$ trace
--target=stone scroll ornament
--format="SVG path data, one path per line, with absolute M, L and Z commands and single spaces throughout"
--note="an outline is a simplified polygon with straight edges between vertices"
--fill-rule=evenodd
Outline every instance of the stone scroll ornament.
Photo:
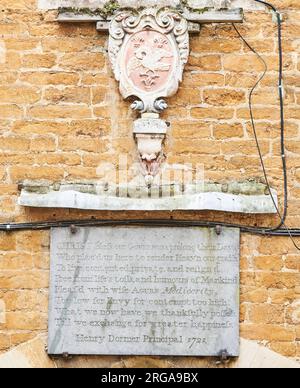
M 134 135 L 136 140 L 143 173 L 146 179 L 146 183 L 150 185 L 160 169 L 161 164 L 165 158 L 163 151 L 163 143 L 166 137 L 167 127 L 166 123 L 159 118 L 159 114 L 168 107 L 164 98 L 174 95 L 177 91 L 183 75 L 184 67 L 188 60 L 189 52 L 189 43 L 188 22 L 183 16 L 173 10 L 165 8 L 149 8 L 138 11 L 133 9 L 120 10 L 111 21 L 109 32 L 109 55 L 116 80 L 119 81 L 120 91 L 124 98 L 132 97 L 137 98 L 132 105 L 133 109 L 141 112 L 141 118 L 134 122 Z

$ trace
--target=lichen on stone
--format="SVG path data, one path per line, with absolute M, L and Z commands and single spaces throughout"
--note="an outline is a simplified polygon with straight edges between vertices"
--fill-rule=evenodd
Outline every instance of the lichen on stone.
M 210 10 L 211 9 L 210 7 L 196 8 L 190 6 L 188 0 L 181 0 L 180 3 L 180 5 L 178 5 L 178 8 L 183 11 L 184 10 L 188 10 L 190 12 L 195 13 L 202 14 Z
M 65 7 L 61 7 L 58 9 L 59 13 L 71 13 L 75 15 L 85 15 L 96 16 L 100 16 L 105 19 L 113 15 L 115 11 L 117 11 L 120 7 L 120 5 L 118 1 L 114 0 L 110 0 L 106 2 L 102 8 L 90 9 L 92 8 Z
M 104 19 L 111 17 L 117 10 L 122 9 L 128 9 L 121 6 L 117 0 L 109 0 L 102 6 L 104 7 L 94 9 L 86 7 L 85 8 L 73 7 L 60 7 L 58 10 L 60 14 L 65 13 L 76 15 L 100 16 Z M 180 12 L 188 11 L 194 13 L 202 14 L 212 9 L 208 7 L 200 8 L 194 8 L 190 6 L 188 0 L 181 0 L 179 4 L 177 5 L 176 10 Z M 140 10 L 146 7 L 137 7 L 132 9 Z M 163 8 L 176 9 L 173 7 L 169 6 Z

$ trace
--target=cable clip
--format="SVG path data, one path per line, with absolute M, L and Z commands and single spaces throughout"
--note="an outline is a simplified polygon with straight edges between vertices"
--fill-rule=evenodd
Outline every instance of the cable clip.
M 9 224 L 6 225 L 6 230 L 9 231 L 11 230 L 11 225 Z
M 283 21 L 283 16 L 280 12 L 276 11 L 275 13 L 275 11 L 271 11 L 272 13 L 272 18 L 273 22 L 278 24 Z

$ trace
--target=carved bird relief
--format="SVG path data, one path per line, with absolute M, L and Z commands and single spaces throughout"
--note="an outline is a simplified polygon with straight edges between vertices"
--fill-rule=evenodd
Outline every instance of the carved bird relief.
M 162 61 L 164 58 L 168 58 L 173 57 L 173 54 L 166 50 L 162 48 L 153 48 L 144 45 L 136 50 L 133 57 L 130 60 L 127 67 L 129 75 L 130 76 L 135 70 L 140 69 L 139 77 L 143 78 L 143 83 L 149 88 L 155 84 L 155 79 L 159 78 L 159 72 L 163 71 L 164 72 L 170 70 L 171 65 Z

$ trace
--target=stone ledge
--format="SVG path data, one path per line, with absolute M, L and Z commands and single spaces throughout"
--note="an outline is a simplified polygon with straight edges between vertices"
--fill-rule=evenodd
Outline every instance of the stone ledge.
M 109 1 L 105 0 L 38 0 L 38 8 L 44 10 L 58 9 L 60 7 L 90 8 L 92 9 L 102 7 Z M 265 9 L 265 7 L 256 3 L 252 0 L 231 0 L 229 8 L 237 8 L 241 7 L 245 10 L 261 10 Z M 118 0 L 120 6 L 125 7 L 153 6 L 157 5 L 157 0 Z M 189 6 L 195 8 L 200 8 L 213 7 L 215 1 L 211 0 L 189 0 Z M 164 6 L 172 6 L 176 7 L 180 2 L 180 0 L 160 0 L 159 4 L 163 7 Z
M 234 186 L 236 191 L 233 188 L 227 187 L 227 192 L 222 192 L 223 185 L 215 185 L 214 190 L 209 191 L 208 187 L 200 192 L 193 192 L 191 189 L 179 194 L 178 187 L 172 187 L 173 195 L 159 196 L 161 188 L 157 187 L 156 191 L 148 192 L 148 189 L 130 190 L 134 193 L 130 199 L 128 196 L 128 190 L 124 192 L 123 196 L 120 194 L 124 188 L 118 188 L 118 197 L 107 188 L 105 193 L 101 187 L 90 185 L 71 185 L 61 186 L 55 190 L 50 187 L 26 187 L 22 189 L 18 202 L 21 206 L 45 208 L 66 208 L 90 210 L 131 211 L 164 211 L 187 210 L 206 210 L 239 213 L 254 214 L 275 214 L 276 212 L 271 196 L 263 193 L 262 191 L 266 186 L 253 186 L 257 189 L 256 193 L 250 183 L 247 192 L 242 186 Z M 277 193 L 273 191 L 274 198 L 277 204 Z M 152 194 L 152 198 L 148 198 L 148 194 Z

